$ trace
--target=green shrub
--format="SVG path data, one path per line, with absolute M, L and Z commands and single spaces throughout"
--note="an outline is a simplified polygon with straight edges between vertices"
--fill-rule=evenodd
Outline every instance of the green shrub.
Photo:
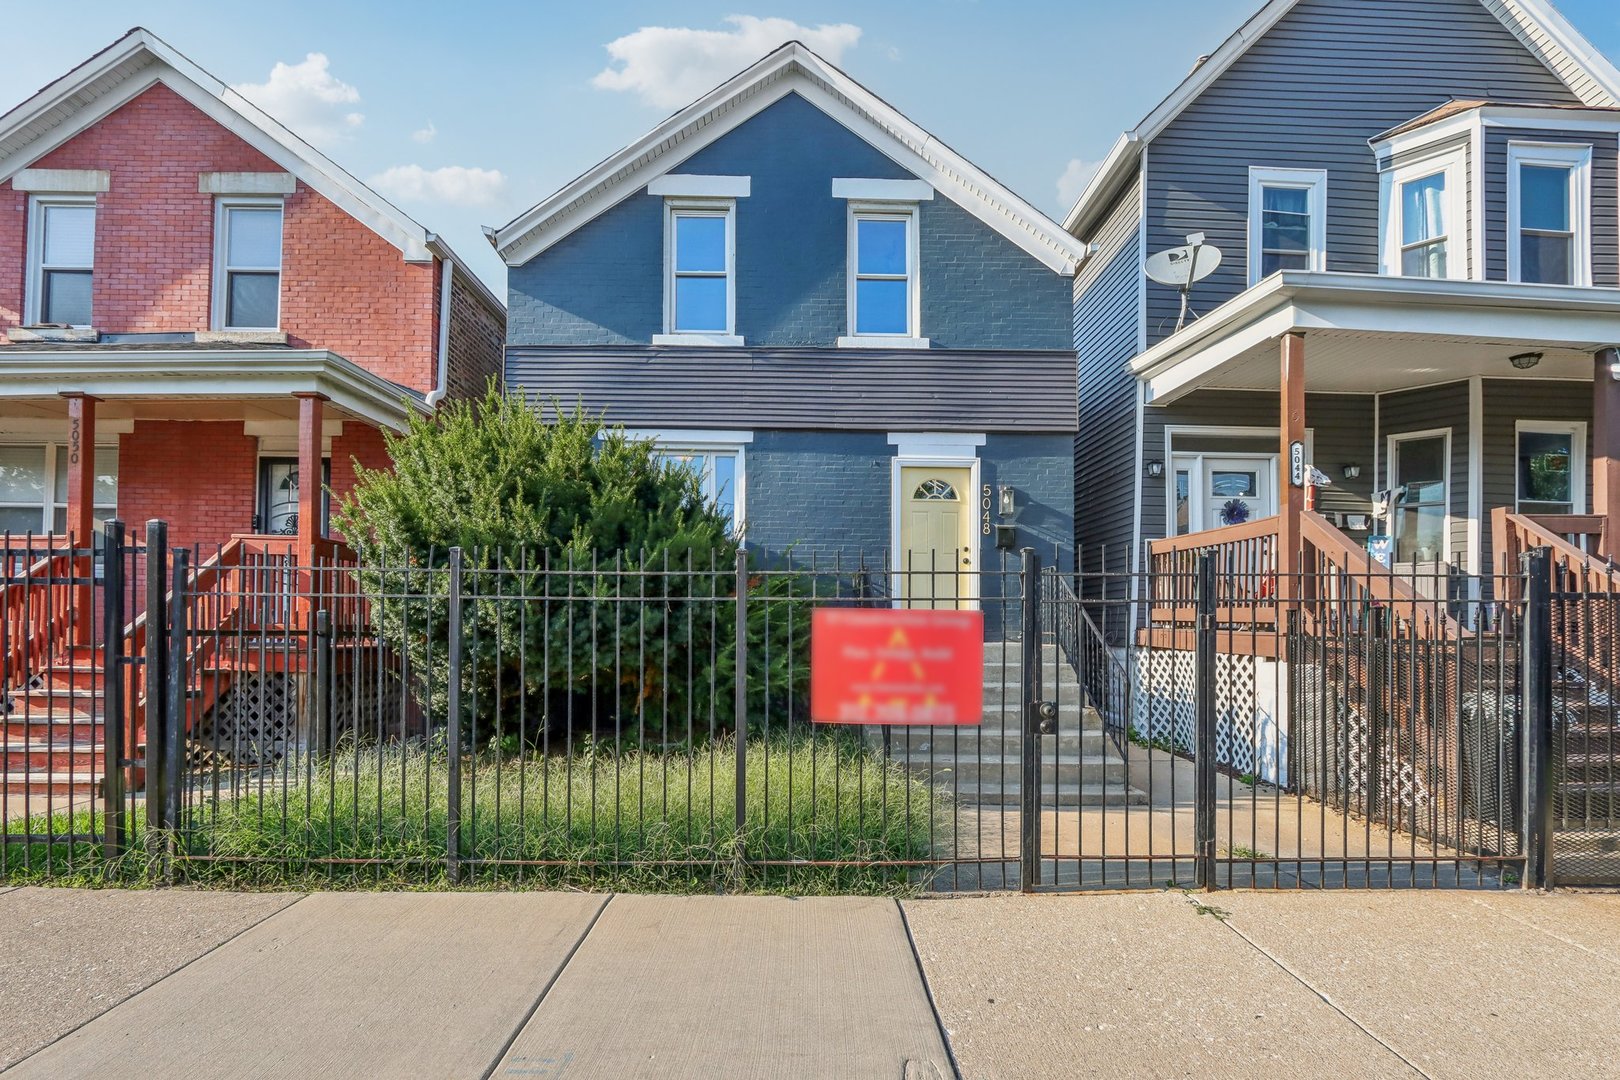
M 729 697 L 735 669 L 735 540 L 725 517 L 703 497 L 697 475 L 661 459 L 650 442 L 634 440 L 579 409 L 546 419 L 519 396 L 503 396 L 492 387 L 481 402 L 451 402 L 387 440 L 392 470 L 357 469 L 357 485 L 333 516 L 359 555 L 361 581 L 381 633 L 404 656 L 414 695 L 437 717 L 448 715 L 450 549 L 463 550 L 462 725 L 478 745 L 515 739 L 532 744 L 572 729 L 659 742 L 686 742 L 717 727 L 729 731 L 734 710 L 716 705 Z M 770 688 L 767 704 L 804 694 L 808 607 L 775 578 L 757 585 L 763 602 L 750 608 L 750 679 Z

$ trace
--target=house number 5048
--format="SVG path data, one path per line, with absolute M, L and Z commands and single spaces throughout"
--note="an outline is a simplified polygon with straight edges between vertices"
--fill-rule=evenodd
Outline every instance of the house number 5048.
M 983 485 L 981 494 L 982 534 L 986 536 L 992 535 L 993 531 L 992 520 L 992 502 L 993 494 L 991 485 Z

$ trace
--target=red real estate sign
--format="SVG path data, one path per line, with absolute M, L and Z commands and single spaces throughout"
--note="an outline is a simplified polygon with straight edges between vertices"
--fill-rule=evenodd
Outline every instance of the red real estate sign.
M 916 725 L 974 725 L 981 722 L 983 710 L 983 615 L 977 611 L 819 608 L 812 613 L 811 656 L 811 716 L 817 723 Z

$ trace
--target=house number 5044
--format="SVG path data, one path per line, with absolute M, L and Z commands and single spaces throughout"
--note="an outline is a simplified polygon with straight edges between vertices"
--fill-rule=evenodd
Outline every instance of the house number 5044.
M 992 516 L 992 504 L 993 494 L 991 485 L 983 485 L 981 494 L 982 535 L 989 536 L 993 534 Z

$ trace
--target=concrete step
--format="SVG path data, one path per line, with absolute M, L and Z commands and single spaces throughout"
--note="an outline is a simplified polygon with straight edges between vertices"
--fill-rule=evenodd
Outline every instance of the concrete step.
M 1019 780 L 1022 775 L 1022 759 L 1018 755 L 977 759 L 959 759 L 954 764 L 935 762 L 931 769 L 926 761 L 911 763 L 913 772 L 927 772 L 938 782 L 948 782 L 954 776 L 954 787 L 960 798 L 972 798 L 979 789 L 993 789 Z M 1127 769 L 1121 760 L 1101 755 L 1073 757 L 1042 754 L 1040 773 L 1043 786 L 1074 784 L 1107 784 L 1124 789 Z
M 1044 783 L 1040 803 L 1043 808 L 1065 807 L 1146 805 L 1148 801 L 1145 793 L 1119 783 L 1067 783 L 1054 786 Z M 965 805 L 998 806 L 1019 806 L 1022 801 L 1022 789 L 1020 783 L 1013 782 L 1003 785 L 986 785 L 979 789 L 967 789 L 956 793 L 957 800 Z
M 891 751 L 896 756 L 934 754 L 936 761 L 952 757 L 971 759 L 981 755 L 998 754 L 1017 757 L 1021 752 L 1024 737 L 1017 729 L 962 728 L 958 729 L 910 729 L 909 736 L 903 737 L 897 732 L 891 739 Z M 1042 737 L 1042 754 L 1058 753 L 1071 756 L 1083 753 L 1101 753 L 1106 745 L 1106 736 L 1101 729 L 1078 730 L 1072 727 L 1065 727 L 1056 735 Z

